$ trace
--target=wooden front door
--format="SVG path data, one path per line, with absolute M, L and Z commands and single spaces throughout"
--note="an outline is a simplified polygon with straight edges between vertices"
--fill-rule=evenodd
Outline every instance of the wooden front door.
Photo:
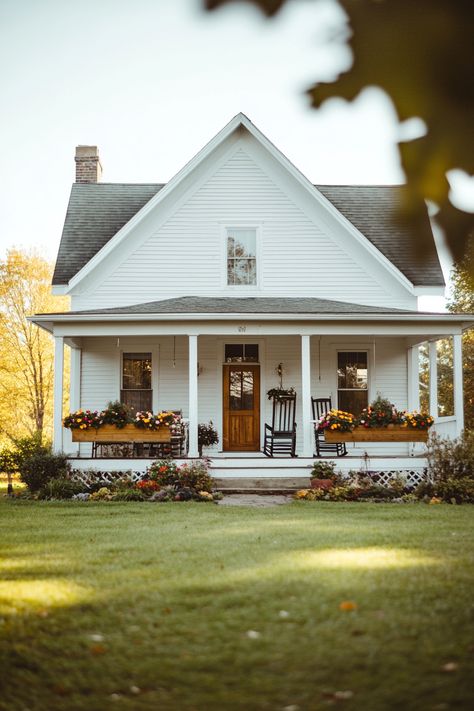
M 238 364 L 224 364 L 223 369 L 223 447 L 224 451 L 259 451 L 260 447 L 260 366 L 248 363 L 240 363 Z

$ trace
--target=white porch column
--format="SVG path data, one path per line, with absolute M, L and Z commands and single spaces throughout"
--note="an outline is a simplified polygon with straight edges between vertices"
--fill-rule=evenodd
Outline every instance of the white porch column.
M 408 376 L 407 408 L 411 412 L 420 408 L 419 387 L 419 349 L 417 345 L 412 347 L 408 348 L 407 356 Z
M 438 386 L 437 363 L 437 341 L 429 341 L 429 393 L 430 415 L 436 419 L 438 418 Z
M 69 398 L 70 402 L 69 406 L 71 412 L 78 410 L 81 406 L 81 394 L 80 390 L 81 380 L 81 358 L 82 352 L 80 348 L 70 347 L 70 379 Z M 64 449 L 73 454 L 78 455 L 79 451 L 79 443 L 72 442 L 71 430 L 63 431 L 63 439 Z
M 302 389 L 302 409 L 303 439 L 303 457 L 312 457 L 314 452 L 313 437 L 314 428 L 312 423 L 311 392 L 311 372 L 310 349 L 310 335 L 301 335 L 301 367 Z
M 64 339 L 60 336 L 55 336 L 54 376 L 53 411 L 53 448 L 54 452 L 61 452 L 63 448 L 63 434 L 62 419 L 63 397 L 63 382 L 64 360 Z
M 456 425 L 456 436 L 459 436 L 464 428 L 464 409 L 463 386 L 462 348 L 462 335 L 453 335 L 453 358 L 454 402 L 454 414 L 456 418 L 455 427 Z
M 199 457 L 198 444 L 198 348 L 197 335 L 188 335 L 189 347 L 189 424 L 189 457 Z

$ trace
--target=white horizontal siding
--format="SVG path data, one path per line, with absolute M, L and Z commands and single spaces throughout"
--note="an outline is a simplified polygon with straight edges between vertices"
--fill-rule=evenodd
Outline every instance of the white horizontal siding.
M 102 409 L 108 401 L 118 397 L 120 388 L 120 350 L 149 350 L 159 354 L 154 366 L 158 372 L 157 390 L 154 394 L 155 409 L 180 409 L 188 417 L 188 345 L 186 337 L 151 337 L 138 342 L 131 338 L 112 339 L 106 338 L 84 339 L 82 355 L 81 406 L 85 409 Z M 319 339 L 314 336 L 311 340 L 311 391 L 313 397 L 332 397 L 333 405 L 337 405 L 337 349 L 358 350 L 364 348 L 370 351 L 369 368 L 370 389 L 368 398 L 373 399 L 379 393 L 401 409 L 407 408 L 407 366 L 405 344 L 398 338 L 379 338 L 375 340 L 375 366 L 372 340 L 328 337 L 321 338 L 321 353 L 319 357 Z M 266 392 L 280 383 L 275 370 L 279 363 L 283 364 L 283 387 L 294 387 L 297 392 L 297 452 L 302 452 L 301 381 L 300 335 L 267 337 L 256 339 L 248 338 L 246 342 L 260 342 L 261 379 L 262 387 L 261 412 L 262 422 L 271 422 L 272 404 L 266 396 Z M 198 338 L 198 358 L 201 371 L 198 380 L 199 422 L 213 421 L 222 441 L 222 379 L 223 347 L 225 342 L 237 342 L 236 337 L 222 338 L 206 336 Z M 349 444 L 350 453 L 363 456 L 366 451 L 370 456 L 408 454 L 408 445 L 398 443 L 364 443 L 363 447 Z M 87 451 L 82 444 L 81 453 Z
M 284 188 L 277 185 L 251 154 L 251 147 L 243 145 L 158 228 L 154 231 L 105 278 L 101 284 L 87 293 L 73 296 L 73 309 L 105 307 L 137 303 L 183 295 L 229 295 L 229 291 L 223 284 L 224 263 L 222 245 L 222 230 L 224 225 L 259 224 L 261 237 L 259 264 L 261 277 L 258 296 L 281 296 L 282 288 L 287 296 L 320 297 L 366 304 L 416 308 L 416 300 L 406 292 L 391 293 L 381 267 L 381 274 L 369 274 L 362 259 L 358 261 L 340 246 L 325 223 L 325 208 L 320 206 L 321 220 L 313 220 L 285 194 Z

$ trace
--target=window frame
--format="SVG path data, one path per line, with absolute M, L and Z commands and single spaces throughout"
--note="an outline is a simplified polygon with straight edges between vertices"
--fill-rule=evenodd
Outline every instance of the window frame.
M 124 354 L 145 353 L 151 353 L 151 380 L 152 402 L 152 408 L 153 412 L 158 411 L 158 400 L 160 391 L 159 364 L 160 348 L 158 344 L 154 344 L 138 342 L 129 346 L 120 344 L 121 347 L 117 349 L 118 370 L 116 383 L 117 389 L 117 400 L 121 401 L 121 394 L 123 389 L 123 364 Z
M 255 222 L 249 222 L 247 223 L 239 221 L 240 222 L 226 222 L 221 224 L 221 287 L 226 291 L 242 293 L 243 292 L 249 293 L 259 291 L 261 287 L 261 225 Z M 229 230 L 251 230 L 255 230 L 255 249 L 256 271 L 256 284 L 228 284 L 227 279 L 227 259 L 228 261 L 227 249 Z

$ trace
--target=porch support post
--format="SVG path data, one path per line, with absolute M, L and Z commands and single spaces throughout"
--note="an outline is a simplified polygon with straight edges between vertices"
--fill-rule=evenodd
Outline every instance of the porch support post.
M 419 349 L 417 345 L 412 347 L 408 348 L 407 358 L 408 374 L 408 382 L 407 405 L 409 411 L 419 410 L 420 406 L 419 389 Z
M 188 335 L 189 347 L 189 451 L 188 453 L 189 457 L 199 457 L 198 444 L 198 350 L 197 335 Z
M 82 351 L 80 348 L 70 347 L 70 373 L 69 406 L 71 412 L 78 410 L 81 406 L 81 394 L 80 390 L 81 382 L 81 361 Z M 72 442 L 71 430 L 63 431 L 63 443 L 65 440 L 65 449 L 73 454 L 78 455 L 80 446 L 79 443 Z
M 301 368 L 302 390 L 302 413 L 303 435 L 303 457 L 313 457 L 313 432 L 314 428 L 312 423 L 311 394 L 311 373 L 310 350 L 310 335 L 301 335 Z
M 429 391 L 430 415 L 436 419 L 438 418 L 438 386 L 437 363 L 437 341 L 429 341 Z
M 453 357 L 454 401 L 454 414 L 456 418 L 455 427 L 456 425 L 456 436 L 459 436 L 464 428 L 464 409 L 463 386 L 462 350 L 462 335 L 453 335 Z
M 62 420 L 63 398 L 63 382 L 64 360 L 64 340 L 62 336 L 55 336 L 54 377 L 53 408 L 53 448 L 55 452 L 61 452 L 63 448 L 63 433 Z
M 80 390 L 81 378 L 81 360 L 82 350 L 79 348 L 71 348 L 70 380 L 70 407 L 71 411 L 75 411 L 81 407 L 81 394 Z

